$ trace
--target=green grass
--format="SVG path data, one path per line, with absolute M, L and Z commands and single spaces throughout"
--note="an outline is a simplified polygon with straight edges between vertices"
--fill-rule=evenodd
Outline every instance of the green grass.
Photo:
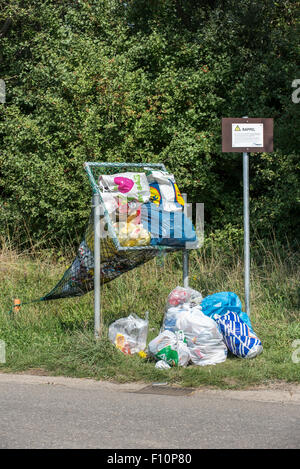
M 23 305 L 19 314 L 11 314 L 12 299 L 17 297 L 24 301 L 38 298 L 49 291 L 60 278 L 74 253 L 59 255 L 52 250 L 18 254 L 4 244 L 0 253 L 0 339 L 6 341 L 6 364 L 0 364 L 0 371 L 17 372 L 32 369 L 41 369 L 50 374 L 113 380 L 119 382 L 139 381 L 143 382 L 166 381 L 171 384 L 187 386 L 198 386 L 205 385 L 223 388 L 239 388 L 276 381 L 299 382 L 300 374 L 300 364 L 292 362 L 293 341 L 300 338 L 299 309 L 300 298 L 299 281 L 299 257 L 289 248 L 283 249 L 275 243 L 256 242 L 252 252 L 251 287 L 251 318 L 254 329 L 263 342 L 264 353 L 252 360 L 244 360 L 230 356 L 225 362 L 215 366 L 178 368 L 169 370 L 156 370 L 153 361 L 135 356 L 125 356 L 112 345 L 107 338 L 108 325 L 113 321 L 134 312 L 142 318 L 147 310 L 150 318 L 148 342 L 158 334 L 167 296 L 176 285 L 182 284 L 181 254 L 171 254 L 166 259 L 164 267 L 160 267 L 155 260 L 120 277 L 102 288 L 102 339 L 96 342 L 93 337 L 93 293 L 88 294 L 82 297 Z M 202 292 L 203 296 L 220 291 L 234 291 L 243 299 L 243 256 L 237 243 L 226 240 L 209 239 L 203 249 L 191 252 L 190 267 L 190 286 Z

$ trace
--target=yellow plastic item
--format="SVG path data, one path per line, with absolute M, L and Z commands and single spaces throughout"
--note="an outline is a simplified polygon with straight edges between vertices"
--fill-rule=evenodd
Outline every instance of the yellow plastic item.
M 138 246 L 145 246 L 150 244 L 151 237 L 149 232 L 140 224 L 137 225 L 132 222 L 122 222 L 115 225 L 120 243 L 123 246 L 129 247 Z
M 116 340 L 115 338 L 116 343 L 116 347 L 121 350 L 124 347 L 125 343 L 125 338 L 123 334 L 119 333 L 116 336 Z
M 125 354 L 127 354 L 131 355 L 131 352 L 129 344 L 127 343 L 123 334 L 119 333 L 117 333 L 115 341 L 116 347 Z

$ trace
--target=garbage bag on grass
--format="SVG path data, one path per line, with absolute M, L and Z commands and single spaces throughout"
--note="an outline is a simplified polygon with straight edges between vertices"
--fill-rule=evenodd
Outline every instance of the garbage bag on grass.
M 183 332 L 181 331 L 174 333 L 170 331 L 163 331 L 154 339 L 150 342 L 148 346 L 148 353 L 158 361 L 162 360 L 167 363 L 171 366 L 186 366 L 190 360 L 190 353 L 188 348 L 185 342 L 185 338 Z
M 178 316 L 176 323 L 176 328 L 183 331 L 186 339 L 188 348 L 190 352 L 192 363 L 199 366 L 214 365 L 225 361 L 227 356 L 227 348 L 224 342 L 223 337 L 219 329 L 217 324 L 214 320 L 203 314 L 198 305 L 194 307 L 191 307 Z
M 125 354 L 133 354 L 142 351 L 146 348 L 146 344 L 148 332 L 148 313 L 147 311 L 145 320 L 140 318 L 136 314 L 131 314 L 126 318 L 121 318 L 112 323 L 109 327 L 109 333 L 108 333 L 110 341 L 120 350 Z
M 161 331 L 168 330 L 172 332 L 174 332 L 178 330 L 177 325 L 176 327 L 177 320 L 180 316 L 182 314 L 185 312 L 190 310 L 190 308 L 189 304 L 185 303 L 186 304 L 181 304 L 177 306 L 171 307 L 168 308 L 165 312 L 161 329 Z
M 229 310 L 236 313 L 243 321 L 247 324 L 251 331 L 253 330 L 249 317 L 245 312 L 242 312 L 242 304 L 239 298 L 235 293 L 231 292 L 219 292 L 205 297 L 201 302 L 202 312 L 206 315 L 214 319 L 215 314 L 221 316 Z
M 219 326 L 224 338 L 226 344 L 229 350 L 235 355 L 241 358 L 253 358 L 263 352 L 262 343 L 255 333 L 251 331 L 247 324 L 241 319 L 239 315 L 229 310 L 226 314 L 221 315 L 215 315 L 214 319 Z

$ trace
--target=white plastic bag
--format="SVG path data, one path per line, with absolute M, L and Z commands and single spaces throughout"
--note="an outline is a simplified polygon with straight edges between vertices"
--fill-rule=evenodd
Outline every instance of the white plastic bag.
M 150 189 L 148 181 L 145 173 L 124 172 L 111 175 L 100 175 L 98 182 L 99 186 L 102 191 L 111 193 L 114 196 L 122 198 L 127 198 L 129 202 L 129 200 L 135 200 L 139 202 L 144 203 L 148 202 L 150 198 Z
M 110 193 L 108 192 L 103 192 L 101 195 L 106 209 L 108 212 L 110 214 L 116 211 L 118 206 L 116 198 Z
M 184 331 L 191 357 L 192 363 L 202 366 L 220 363 L 225 361 L 227 356 L 227 348 L 224 342 L 223 337 L 215 321 L 202 313 L 199 307 L 195 306 L 188 311 L 183 312 L 178 318 L 176 322 L 176 328 Z
M 126 354 L 133 354 L 142 351 L 146 348 L 146 344 L 148 332 L 148 311 L 145 315 L 146 319 L 144 320 L 140 318 L 135 314 L 131 314 L 126 318 L 121 318 L 112 323 L 109 327 L 109 338 L 112 343 L 116 345 L 117 348 Z
M 171 366 L 186 366 L 190 360 L 190 353 L 188 348 L 184 340 L 185 340 L 183 332 L 179 331 L 174 334 L 173 332 L 169 331 L 164 331 L 149 343 L 148 347 L 148 351 L 150 355 L 154 357 L 158 361 L 163 360 Z
M 171 367 L 168 363 L 163 360 L 160 360 L 156 362 L 155 368 L 158 369 L 170 369 Z
M 181 314 L 185 312 L 190 310 L 190 308 L 189 304 L 179 304 L 181 305 L 169 307 L 165 312 L 162 326 L 161 331 L 168 330 L 172 332 L 174 332 L 178 330 L 177 325 L 176 327 L 177 320 Z
M 158 170 L 153 171 L 149 171 L 147 174 L 148 181 L 150 186 L 150 190 L 151 196 L 150 200 L 154 203 L 162 208 L 167 211 L 174 212 L 183 211 L 184 201 L 179 190 L 177 185 L 175 181 L 174 175 L 164 171 Z

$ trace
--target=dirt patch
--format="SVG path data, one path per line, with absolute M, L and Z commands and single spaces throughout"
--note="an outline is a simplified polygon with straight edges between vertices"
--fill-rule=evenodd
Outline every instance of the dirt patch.
M 255 391 L 266 390 L 282 391 L 293 392 L 294 388 L 298 386 L 299 386 L 299 382 L 288 382 L 277 380 L 273 380 L 271 381 L 267 381 L 263 384 L 259 384 L 254 386 L 250 386 L 244 389 L 247 390 Z
M 49 371 L 46 370 L 41 368 L 33 368 L 21 372 L 17 372 L 16 374 L 25 375 L 44 376 L 49 376 Z

